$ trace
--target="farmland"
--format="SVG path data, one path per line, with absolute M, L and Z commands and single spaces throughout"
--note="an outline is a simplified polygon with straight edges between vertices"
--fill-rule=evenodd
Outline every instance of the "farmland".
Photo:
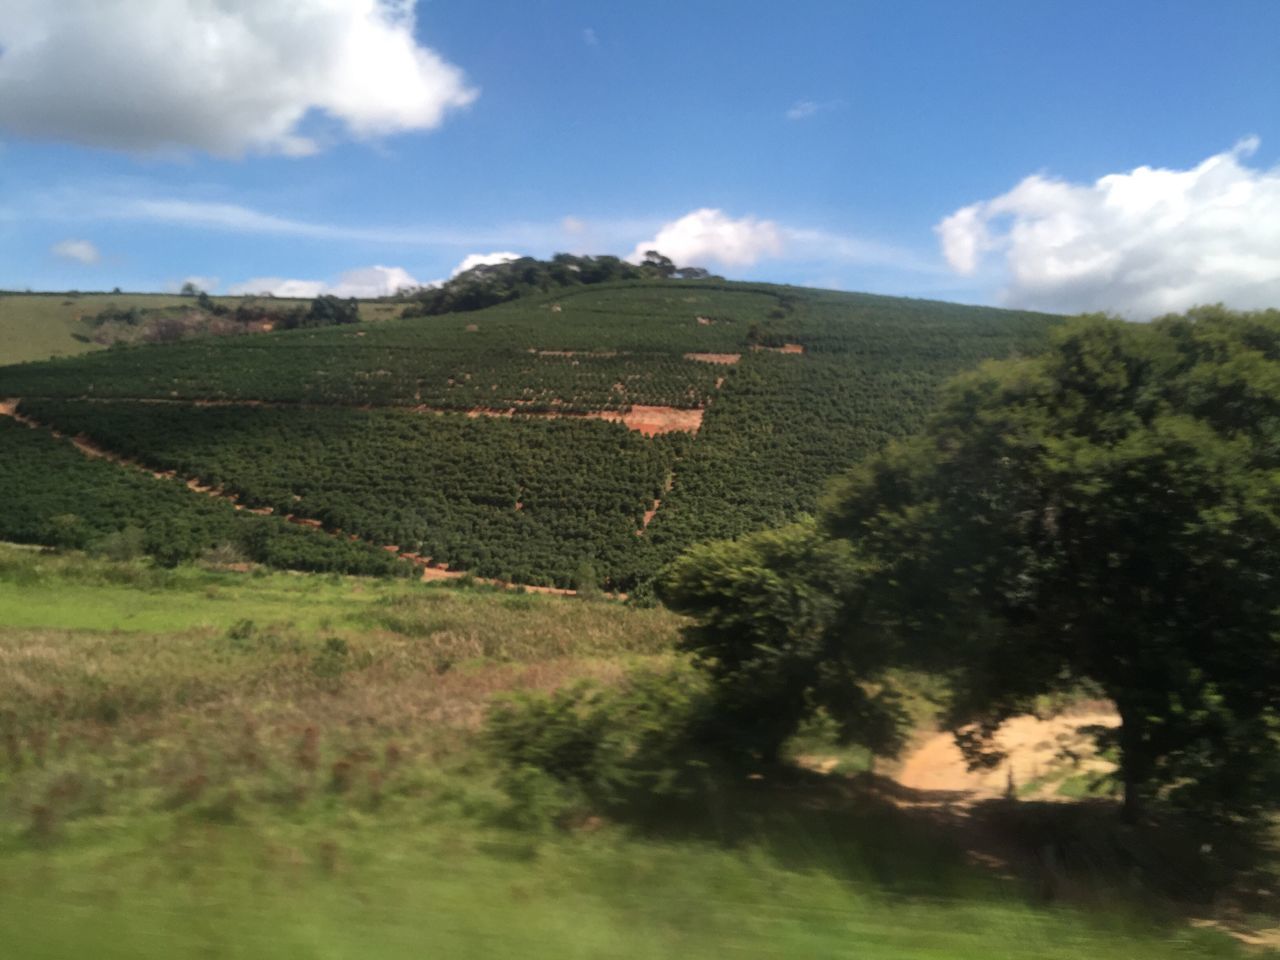
M 939 381 L 985 358 L 1036 350 L 1054 317 L 902 299 L 721 282 L 608 283 L 534 295 L 482 310 L 354 325 L 128 347 L 83 356 L 0 368 L 0 395 L 21 400 L 21 412 L 50 427 L 86 437 L 145 466 L 233 493 L 249 506 L 316 520 L 329 529 L 487 577 L 534 585 L 579 586 L 584 577 L 606 588 L 632 592 L 681 549 L 706 537 L 735 535 L 811 513 L 826 478 L 921 423 Z M 0 506 L 0 535 L 32 542 L 31 519 Z M 599 417 L 646 425 L 644 437 Z

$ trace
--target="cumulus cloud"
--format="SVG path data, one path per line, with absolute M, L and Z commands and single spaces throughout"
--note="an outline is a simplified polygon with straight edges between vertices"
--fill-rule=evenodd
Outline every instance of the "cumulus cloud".
M 661 226 L 653 239 L 637 244 L 628 259 L 639 262 L 647 250 L 656 250 L 681 265 L 701 265 L 706 262 L 738 267 L 752 265 L 764 258 L 780 256 L 784 247 L 783 232 L 774 222 L 750 217 L 732 219 L 719 209 L 702 208 Z
M 22 135 L 142 152 L 195 149 L 232 157 L 249 151 L 293 155 L 314 153 L 321 144 L 299 128 L 310 113 L 323 114 L 358 138 L 435 128 L 449 110 L 465 106 L 477 96 L 460 70 L 414 39 L 414 0 L 26 0 L 6 0 L 0 7 L 0 126 Z
M 98 263 L 101 258 L 100 252 L 94 244 L 86 240 L 68 239 L 52 245 L 51 251 L 56 257 L 89 265 Z
M 312 298 L 325 294 L 341 297 L 372 298 L 390 295 L 403 288 L 423 285 L 403 268 L 377 265 L 346 271 L 334 282 L 315 280 L 268 277 L 255 278 L 232 286 L 227 292 L 232 295 L 265 294 L 290 298 Z
M 1002 255 L 1008 283 L 1000 296 L 1008 305 L 1066 312 L 1106 310 L 1144 318 L 1219 300 L 1240 309 L 1280 305 L 1280 169 L 1260 169 L 1246 164 L 1259 145 L 1254 137 L 1187 170 L 1144 167 L 1104 176 L 1091 184 L 1077 184 L 1040 175 L 1030 176 L 1002 196 L 960 208 L 935 227 L 946 260 L 959 273 L 972 274 Z
M 478 266 L 498 264 L 518 259 L 523 255 L 512 252 L 493 252 L 491 253 L 474 253 L 467 256 L 454 268 L 450 275 L 451 278 Z

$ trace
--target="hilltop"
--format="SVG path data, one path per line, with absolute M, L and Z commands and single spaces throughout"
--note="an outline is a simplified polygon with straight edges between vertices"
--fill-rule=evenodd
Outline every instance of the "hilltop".
M 680 550 L 695 542 L 785 522 L 812 510 L 826 478 L 923 422 L 939 381 L 986 358 L 1036 350 L 1056 317 L 956 304 L 697 278 L 607 282 L 539 291 L 483 309 L 337 326 L 121 347 L 82 356 L 0 367 L 0 392 L 29 423 L 79 437 L 118 462 L 93 465 L 174 488 L 163 518 L 132 506 L 102 501 L 101 482 L 49 464 L 71 448 L 9 421 L 0 432 L 5 487 L 15 492 L 0 510 L 0 538 L 86 547 L 133 527 L 149 545 L 163 540 L 172 559 L 188 559 L 225 542 L 255 560 L 291 565 L 259 547 L 263 535 L 190 523 L 179 500 L 207 512 L 211 493 L 238 527 L 254 512 L 257 527 L 309 533 L 312 568 L 344 569 L 329 543 L 371 550 L 441 576 L 459 573 L 530 585 L 633 591 Z

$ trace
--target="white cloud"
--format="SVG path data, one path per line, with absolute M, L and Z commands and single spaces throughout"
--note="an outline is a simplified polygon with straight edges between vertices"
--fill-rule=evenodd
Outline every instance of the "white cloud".
M 494 252 L 490 253 L 475 253 L 467 255 L 450 274 L 451 278 L 478 266 L 503 263 L 521 258 L 521 254 L 510 252 Z
M 656 250 L 681 265 L 703 265 L 706 261 L 730 266 L 750 266 L 764 258 L 781 256 L 784 247 L 783 234 L 777 224 L 748 217 L 733 219 L 717 209 L 703 208 L 692 212 L 661 227 L 653 239 L 637 244 L 628 259 L 639 262 L 647 250 Z
M 816 101 L 811 99 L 800 99 L 793 103 L 784 114 L 788 120 L 797 121 L 807 119 L 817 114 L 837 109 L 843 105 L 843 100 Z
M 342 274 L 336 282 L 274 277 L 261 277 L 233 285 L 227 292 L 232 295 L 253 294 L 270 294 L 278 297 L 299 298 L 313 298 L 324 293 L 340 297 L 372 298 L 390 295 L 403 288 L 423 285 L 402 267 L 387 267 L 379 265 L 351 270 Z
M 591 26 L 583 29 L 582 34 L 583 40 L 586 45 L 594 47 L 600 43 L 596 32 Z
M 1238 309 L 1280 305 L 1280 169 L 1258 169 L 1245 164 L 1259 144 L 1254 137 L 1187 170 L 1140 167 L 1083 185 L 1033 174 L 1003 195 L 959 209 L 935 227 L 943 252 L 954 271 L 975 274 L 994 255 L 1002 255 L 1007 284 L 1000 297 L 1009 305 L 1067 312 L 1106 310 L 1144 318 L 1219 300 Z
M 414 40 L 414 0 L 5 0 L 0 6 L 0 125 L 20 135 L 144 152 L 195 149 L 232 157 L 249 151 L 300 156 L 317 151 L 321 143 L 299 129 L 310 112 L 324 114 L 358 138 L 435 128 L 449 110 L 467 105 L 477 96 L 460 70 Z
M 51 248 L 51 252 L 59 258 L 76 261 L 83 264 L 90 265 L 98 263 L 101 258 L 100 252 L 92 242 L 86 240 L 68 239 L 55 244 Z

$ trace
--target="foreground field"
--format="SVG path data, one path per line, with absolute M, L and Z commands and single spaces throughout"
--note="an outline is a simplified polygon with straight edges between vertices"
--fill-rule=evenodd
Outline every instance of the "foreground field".
M 638 811 L 632 820 L 517 829 L 475 733 L 489 699 L 504 690 L 550 688 L 583 676 L 609 681 L 630 666 L 670 664 L 678 619 L 661 610 L 504 592 L 352 578 L 176 570 L 1 548 L 0 576 L 0 940 L 14 957 L 481 957 L 852 956 L 876 958 L 1050 957 L 1231 957 L 1241 949 L 1217 932 L 1193 929 L 1179 913 L 1203 909 L 1219 891 L 1218 860 L 1186 861 L 1180 849 L 1107 832 L 1107 814 L 1082 807 L 1062 849 L 1086 852 L 1072 876 L 1025 870 L 1013 848 L 1038 850 L 1036 805 L 958 819 L 937 795 L 893 790 L 887 781 L 804 772 L 738 782 L 709 780 L 700 796 Z M 996 871 L 972 862 L 978 846 L 1007 864 Z M 1182 878 L 1176 896 L 1158 882 L 1162 874 Z M 1117 846 L 1134 853 L 1118 870 Z

